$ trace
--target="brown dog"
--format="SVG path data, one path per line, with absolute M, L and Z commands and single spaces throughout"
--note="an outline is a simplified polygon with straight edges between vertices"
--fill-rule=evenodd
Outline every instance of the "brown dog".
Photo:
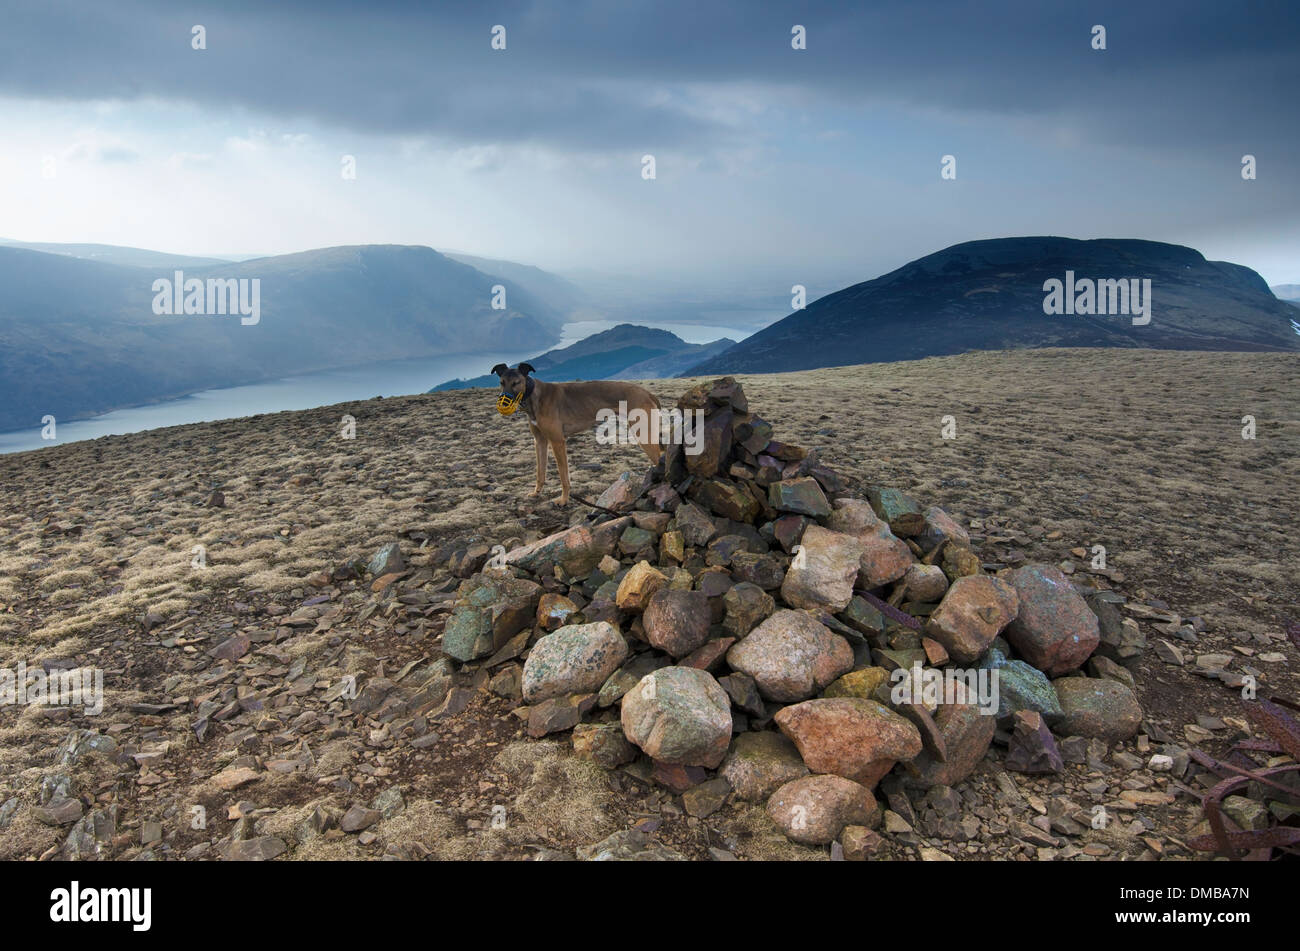
M 657 399 L 645 389 L 634 384 L 620 381 L 578 381 L 562 383 L 550 383 L 532 378 L 533 368 L 529 363 L 520 363 L 517 369 L 510 369 L 504 364 L 498 364 L 491 372 L 499 377 L 503 393 L 513 400 L 523 396 L 519 406 L 526 412 L 536 449 L 536 489 L 530 494 L 533 498 L 541 493 L 545 481 L 548 446 L 555 456 L 562 490 L 558 503 L 567 506 L 570 496 L 570 485 L 565 441 L 566 437 L 595 428 L 602 410 L 619 413 L 621 403 L 630 416 L 634 408 L 650 417 L 650 411 L 660 409 Z M 661 450 L 657 432 L 650 432 L 646 441 L 638 443 L 654 465 L 658 461 Z

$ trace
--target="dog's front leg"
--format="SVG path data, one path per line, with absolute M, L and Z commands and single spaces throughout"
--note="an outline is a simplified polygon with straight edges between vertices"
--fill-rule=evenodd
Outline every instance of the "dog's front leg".
M 551 442 L 551 448 L 555 455 L 562 489 L 561 495 L 557 501 L 559 505 L 565 506 L 569 503 L 570 489 L 565 438 L 561 436 Z
M 536 497 L 540 495 L 545 482 L 547 462 L 547 441 L 540 432 L 534 429 L 532 434 L 535 442 L 536 460 L 536 486 L 529 497 Z

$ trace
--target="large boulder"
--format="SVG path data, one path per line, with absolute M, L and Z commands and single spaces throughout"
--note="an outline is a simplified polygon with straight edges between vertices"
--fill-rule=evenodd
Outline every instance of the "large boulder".
M 700 647 L 709 639 L 710 625 L 710 608 L 708 596 L 702 591 L 663 588 L 654 592 L 642 616 L 646 640 L 653 646 L 676 657 L 683 657 Z
M 825 845 L 835 840 L 845 826 L 870 826 L 878 823 L 880 808 L 869 789 L 836 775 L 818 775 L 797 779 L 782 786 L 773 793 L 768 802 L 767 813 L 774 823 L 793 841 L 809 845 Z
M 1019 611 L 1005 629 L 1005 637 L 1026 661 L 1053 677 L 1080 668 L 1100 643 L 1098 618 L 1060 569 L 1044 565 L 1030 565 L 999 572 L 998 578 L 1007 582 L 1015 589 L 1019 602 Z
M 530 652 L 523 669 L 522 688 L 524 699 L 531 704 L 566 695 L 597 692 L 628 656 L 628 646 L 617 628 L 606 621 L 587 624 L 565 626 L 539 639 Z
M 998 671 L 998 701 L 997 720 L 1007 726 L 1016 713 L 1025 710 L 1037 712 L 1050 724 L 1057 723 L 1062 713 L 1057 693 L 1048 677 L 1036 668 L 1020 660 L 1008 660 L 1005 654 L 996 647 L 992 647 L 980 661 L 979 667 Z
M 909 782 L 923 787 L 940 786 L 955 786 L 970 776 L 988 751 L 996 731 L 996 718 L 974 702 L 941 703 L 933 719 L 943 743 L 944 759 L 940 759 L 929 750 L 924 750 L 904 768 Z M 952 698 L 961 701 L 973 701 L 977 699 L 968 695 L 961 684 L 956 683 L 958 697 Z
M 853 668 L 853 651 L 848 642 L 806 613 L 787 609 L 775 612 L 729 649 L 727 659 L 728 665 L 753 677 L 761 694 L 769 701 L 796 702 L 810 697 Z
M 913 724 L 883 705 L 872 700 L 856 698 L 831 698 L 811 700 L 781 709 L 774 718 L 777 725 L 797 746 L 806 765 L 815 773 L 834 773 L 871 789 L 899 760 L 911 760 L 922 750 L 921 734 Z
M 926 633 L 945 648 L 952 660 L 962 664 L 971 664 L 980 657 L 996 637 L 1015 617 L 1019 607 L 1018 597 L 1014 588 L 1004 581 L 985 575 L 972 575 L 957 579 L 927 622 Z
M 794 744 L 785 736 L 776 731 L 745 732 L 737 736 L 719 772 L 729 782 L 738 799 L 751 802 L 765 801 L 778 787 L 810 773 Z
M 560 565 L 570 576 L 581 577 L 587 575 L 597 566 L 602 558 L 615 550 L 621 533 L 634 522 L 631 517 L 625 516 L 601 524 L 593 530 L 585 525 L 579 525 L 556 533 L 513 550 L 504 556 L 506 566 L 518 567 L 538 575 L 547 573 L 552 565 Z
M 675 666 L 661 668 L 646 676 L 622 698 L 621 722 L 625 736 L 652 758 L 663 763 L 688 766 L 716 767 L 726 755 L 732 732 L 731 704 L 728 695 L 710 674 L 697 668 Z
M 853 586 L 858 574 L 863 545 L 854 537 L 810 524 L 804 532 L 800 544 L 801 550 L 792 561 L 781 585 L 781 594 L 786 603 L 796 608 L 819 609 L 835 613 L 844 609 L 853 597 Z
M 858 586 L 868 588 L 878 587 L 895 581 L 904 575 L 916 560 L 906 544 L 892 533 L 888 524 L 879 518 L 869 503 L 856 499 L 838 499 L 835 503 L 835 510 L 826 522 L 830 529 L 853 537 L 863 546 L 859 560 Z
M 500 649 L 514 636 L 534 623 L 542 591 L 536 582 L 507 575 L 484 574 L 474 575 L 459 586 L 456 604 L 444 628 L 442 645 L 445 653 L 457 660 L 465 662 L 490 655 Z
M 1114 742 L 1124 741 L 1134 736 L 1141 725 L 1142 711 L 1134 693 L 1124 684 L 1117 681 L 1078 677 L 1061 678 L 1053 682 L 1061 705 L 1062 715 L 1056 730 L 1061 736 L 1080 736 Z

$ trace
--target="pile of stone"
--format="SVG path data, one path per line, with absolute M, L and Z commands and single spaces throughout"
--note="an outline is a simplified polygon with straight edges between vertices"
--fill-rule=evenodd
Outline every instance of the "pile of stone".
M 871 484 L 858 499 L 815 452 L 775 440 L 771 423 L 751 412 L 740 384 L 728 377 L 690 389 L 677 408 L 703 412 L 698 454 L 671 444 L 657 466 L 640 475 L 626 472 L 595 501 L 622 516 L 602 514 L 490 560 L 486 548 L 455 552 L 451 570 L 464 579 L 442 637 L 442 650 L 455 661 L 492 671 L 491 690 L 524 700 L 517 712 L 533 737 L 570 730 L 575 751 L 611 768 L 625 766 L 681 795 L 690 814 L 707 815 L 730 797 L 761 803 L 789 839 L 810 844 L 838 843 L 848 857 L 870 854 L 882 813 L 873 791 L 887 774 L 912 788 L 951 787 L 965 780 L 999 740 L 1006 767 L 1031 773 L 1060 771 L 1064 761 L 1056 736 L 1077 744 L 1122 742 L 1137 733 L 1142 718 L 1130 670 L 1145 645 L 1134 621 L 1122 619 L 1107 592 L 1076 588 L 1056 567 L 1032 564 L 990 573 L 972 549 L 967 531 L 940 507 L 924 508 L 898 489 Z M 928 678 L 954 673 L 949 690 L 899 692 L 919 671 Z M 996 670 L 999 690 L 992 699 L 970 693 L 979 673 Z

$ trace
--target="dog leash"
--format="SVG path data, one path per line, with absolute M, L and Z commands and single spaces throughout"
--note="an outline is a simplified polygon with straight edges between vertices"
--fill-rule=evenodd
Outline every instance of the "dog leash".
M 616 517 L 622 517 L 623 513 L 595 504 L 571 492 L 570 499 L 579 502 L 592 508 L 612 515 Z

